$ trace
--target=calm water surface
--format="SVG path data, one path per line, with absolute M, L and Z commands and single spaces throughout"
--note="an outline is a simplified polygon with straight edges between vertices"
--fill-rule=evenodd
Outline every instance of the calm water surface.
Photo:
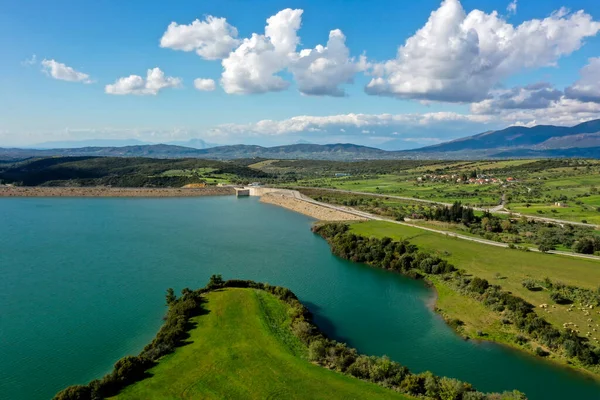
M 433 293 L 421 283 L 389 272 L 350 263 L 332 256 L 325 241 L 310 232 L 311 218 L 250 199 L 218 198 L 146 199 L 0 199 L 0 399 L 47 399 L 67 385 L 87 382 L 108 372 L 115 361 L 127 354 L 137 354 L 152 338 L 162 323 L 165 288 L 203 287 L 211 274 L 220 273 L 226 278 L 250 279 L 290 287 L 316 315 L 316 322 L 329 334 L 368 354 L 387 355 L 418 372 L 426 370 L 468 381 L 483 391 L 499 391 L 516 388 L 527 393 L 530 399 L 600 399 L 600 385 L 569 371 L 490 343 L 477 343 L 460 340 L 427 306 Z

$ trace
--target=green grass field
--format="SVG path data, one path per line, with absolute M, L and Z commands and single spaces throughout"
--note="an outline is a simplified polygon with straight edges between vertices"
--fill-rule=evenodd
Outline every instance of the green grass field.
M 369 237 L 389 237 L 396 240 L 406 239 L 424 249 L 435 252 L 452 263 L 458 268 L 463 269 L 468 273 L 486 279 L 492 284 L 496 284 L 536 306 L 544 303 L 553 304 L 547 291 L 530 291 L 522 286 L 522 281 L 528 278 L 539 279 L 549 278 L 567 284 L 597 290 L 600 286 L 600 262 L 551 254 L 536 253 L 497 247 L 446 236 L 412 227 L 380 221 L 370 221 L 352 225 L 352 232 Z M 537 312 L 554 325 L 562 329 L 562 323 L 572 322 L 582 327 L 582 335 L 590 330 L 595 338 L 600 339 L 600 328 L 594 328 L 600 321 L 600 315 L 596 312 L 589 316 L 578 310 L 569 313 L 567 305 L 556 305 L 547 309 L 537 308 Z M 473 309 L 461 309 L 459 304 L 464 297 L 457 299 L 438 306 L 443 309 L 455 308 L 456 312 L 464 314 L 461 320 L 468 319 Z M 598 346 L 600 341 L 591 339 L 591 343 Z
M 313 364 L 306 360 L 306 347 L 290 332 L 286 305 L 266 292 L 249 289 L 227 289 L 209 293 L 206 307 L 209 313 L 193 318 L 197 325 L 191 332 L 190 343 L 177 349 L 174 353 L 165 357 L 150 372 L 153 376 L 128 387 L 115 398 L 119 399 L 261 399 L 410 399 L 408 397 L 376 385 L 345 376 Z

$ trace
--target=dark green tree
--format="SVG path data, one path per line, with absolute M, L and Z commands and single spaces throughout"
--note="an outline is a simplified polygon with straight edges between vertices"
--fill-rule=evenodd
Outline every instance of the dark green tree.
M 167 289 L 166 298 L 166 302 L 167 306 L 171 306 L 177 299 L 173 288 L 169 288 Z

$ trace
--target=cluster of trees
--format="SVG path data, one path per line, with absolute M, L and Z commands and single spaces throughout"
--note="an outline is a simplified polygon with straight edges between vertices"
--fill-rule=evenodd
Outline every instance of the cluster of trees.
M 473 223 L 480 222 L 481 218 L 475 216 L 472 208 L 463 206 L 460 202 L 456 202 L 450 207 L 446 206 L 442 207 L 433 207 L 426 216 L 429 219 L 445 222 L 463 223 L 468 226 Z
M 571 248 L 575 252 L 585 254 L 593 254 L 600 251 L 600 237 L 594 235 L 593 230 L 589 228 L 567 224 L 563 226 L 555 224 L 531 220 L 524 217 L 517 219 L 503 219 L 486 212 L 480 217 L 475 215 L 472 208 L 464 206 L 459 202 L 455 202 L 451 207 L 433 207 L 423 216 L 427 219 L 455 223 L 462 223 L 468 228 L 470 233 L 479 235 L 489 240 L 516 243 L 520 243 L 524 238 L 538 246 L 541 251 L 548 251 L 553 250 L 560 245 Z
M 594 254 L 600 251 L 600 237 L 594 236 L 588 236 L 586 237 L 582 237 L 578 239 L 573 242 L 572 247 L 573 251 L 584 254 Z
M 379 239 L 373 238 L 367 238 L 348 232 L 348 225 L 340 223 L 331 223 L 333 224 L 315 225 L 312 230 L 327 240 L 331 246 L 332 252 L 340 257 L 353 261 L 366 263 L 373 266 L 401 272 L 417 278 L 425 274 L 446 274 L 457 270 L 454 266 L 446 261 L 430 253 L 420 251 L 416 245 L 405 242 L 398 242 L 388 238 Z
M 317 225 L 312 229 L 330 243 L 333 253 L 343 258 L 358 262 L 363 262 L 373 266 L 394 270 L 413 277 L 421 277 L 425 274 L 442 274 L 445 281 L 464 294 L 475 298 L 494 311 L 503 313 L 507 320 L 513 323 L 522 331 L 554 351 L 564 350 L 568 357 L 576 357 L 585 365 L 597 365 L 600 361 L 600 350 L 592 348 L 586 340 L 567 330 L 560 331 L 535 313 L 534 306 L 522 299 L 502 290 L 499 285 L 491 285 L 487 280 L 476 277 L 468 277 L 441 258 L 421 251 L 414 245 L 407 242 L 395 242 L 388 238 L 378 239 L 361 237 L 350 232 L 347 225 L 339 223 L 332 223 L 321 225 Z M 572 287 L 571 292 L 576 291 L 581 299 L 585 290 Z M 563 286 L 553 288 L 555 292 L 561 289 L 564 293 L 569 287 Z M 594 301 L 600 301 L 599 297 Z
M 167 302 L 169 309 L 165 318 L 165 322 L 152 342 L 144 348 L 138 356 L 127 356 L 116 362 L 112 372 L 100 379 L 95 380 L 86 385 L 77 385 L 71 386 L 58 393 L 53 400 L 97 400 L 116 395 L 124 387 L 142 379 L 147 376 L 147 370 L 154 366 L 159 358 L 174 351 L 176 347 L 180 346 L 188 336 L 188 332 L 191 327 L 189 319 L 202 312 L 202 291 L 193 291 L 189 289 L 183 289 L 181 297 L 177 298 L 171 288 L 167 293 Z

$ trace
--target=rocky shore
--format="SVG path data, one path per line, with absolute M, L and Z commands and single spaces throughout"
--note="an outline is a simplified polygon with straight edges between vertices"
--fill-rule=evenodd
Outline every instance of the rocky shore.
M 311 217 L 323 221 L 357 221 L 364 220 L 364 218 L 351 214 L 321 206 L 298 199 L 286 193 L 273 192 L 262 195 L 260 201 L 266 203 L 276 205 Z
M 5 186 L 0 188 L 0 197 L 187 197 L 208 196 L 231 195 L 235 195 L 235 189 L 228 187 L 183 188 L 125 188 L 103 187 L 9 187 Z

